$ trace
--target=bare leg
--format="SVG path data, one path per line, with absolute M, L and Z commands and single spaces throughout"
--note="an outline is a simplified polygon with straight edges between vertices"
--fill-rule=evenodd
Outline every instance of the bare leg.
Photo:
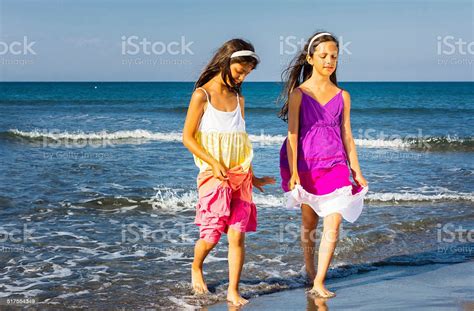
M 325 278 L 336 247 L 339 236 L 339 229 L 342 219 L 341 215 L 338 213 L 334 213 L 329 215 L 324 218 L 324 226 L 323 233 L 319 250 L 318 259 L 318 265 L 317 274 L 314 280 L 312 291 L 322 297 L 332 297 L 336 295 L 327 289 L 324 285 Z
M 240 296 L 239 291 L 239 284 L 240 278 L 245 256 L 245 248 L 244 244 L 245 238 L 245 233 L 229 228 L 227 233 L 228 237 L 229 247 L 228 255 L 229 273 L 229 285 L 228 289 L 227 300 L 234 305 L 239 306 L 248 303 L 248 301 Z
M 203 276 L 203 263 L 206 257 L 209 253 L 215 246 L 218 243 L 210 243 L 200 238 L 196 243 L 194 251 L 194 258 L 192 266 L 192 286 L 195 293 L 200 294 L 208 293 L 209 292 Z
M 319 217 L 310 206 L 306 204 L 301 204 L 302 215 L 301 238 L 301 245 L 303 249 L 304 255 L 305 266 L 308 277 L 311 283 L 316 276 L 314 260 L 315 252 L 316 229 L 318 223 Z

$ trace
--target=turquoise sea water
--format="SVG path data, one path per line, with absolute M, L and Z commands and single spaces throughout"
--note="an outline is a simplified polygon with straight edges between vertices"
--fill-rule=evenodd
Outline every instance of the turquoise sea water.
M 119 303 L 133 307 L 158 306 L 173 308 L 185 305 L 209 304 L 225 297 L 227 277 L 227 245 L 224 237 L 205 265 L 207 279 L 214 294 L 203 298 L 192 297 L 189 285 L 193 246 L 199 232 L 193 223 L 196 198 L 195 179 L 198 172 L 191 155 L 181 143 L 181 131 L 193 84 L 188 83 L 0 83 L 0 247 L 0 299 L 34 297 L 38 302 L 74 306 L 93 306 L 112 307 Z M 416 264 L 432 262 L 457 262 L 472 258 L 473 242 L 450 233 L 472 228 L 474 223 L 474 143 L 472 130 L 474 122 L 474 83 L 353 83 L 340 83 L 352 96 L 351 122 L 362 170 L 370 185 L 366 208 L 356 224 L 344 223 L 330 278 L 370 270 L 381 264 Z M 242 291 L 249 296 L 303 286 L 302 257 L 298 239 L 299 213 L 283 208 L 283 195 L 279 186 L 278 152 L 287 130 L 286 123 L 277 118 L 279 107 L 276 100 L 282 87 L 280 83 L 246 83 L 242 89 L 246 100 L 246 124 L 255 150 L 254 167 L 257 175 L 275 175 L 278 182 L 264 193 L 253 192 L 259 211 L 259 227 L 257 233 L 247 234 L 247 255 L 242 278 Z

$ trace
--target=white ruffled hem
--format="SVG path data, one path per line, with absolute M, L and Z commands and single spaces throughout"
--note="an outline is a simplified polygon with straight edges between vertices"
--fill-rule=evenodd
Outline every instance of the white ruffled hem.
M 293 190 L 283 193 L 287 201 L 286 206 L 289 208 L 299 208 L 302 203 L 310 205 L 320 218 L 336 212 L 340 213 L 345 220 L 352 223 L 356 221 L 362 212 L 364 205 L 364 198 L 368 191 L 368 186 L 362 188 L 362 190 L 353 195 L 352 192 L 352 186 L 347 186 L 339 188 L 328 194 L 322 195 L 315 195 L 306 191 L 301 185 L 296 184 Z

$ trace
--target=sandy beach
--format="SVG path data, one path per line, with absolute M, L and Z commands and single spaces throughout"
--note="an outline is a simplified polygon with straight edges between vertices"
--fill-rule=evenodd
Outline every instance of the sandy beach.
M 336 292 L 337 297 L 329 299 L 316 298 L 306 294 L 304 288 L 279 292 L 250 299 L 250 303 L 242 309 L 249 310 L 383 310 L 474 310 L 474 261 L 455 264 L 435 264 L 419 266 L 390 266 L 382 267 L 375 271 L 350 276 L 345 278 L 333 279 L 328 281 L 328 288 Z M 225 303 L 221 303 L 202 310 L 229 310 L 234 309 Z

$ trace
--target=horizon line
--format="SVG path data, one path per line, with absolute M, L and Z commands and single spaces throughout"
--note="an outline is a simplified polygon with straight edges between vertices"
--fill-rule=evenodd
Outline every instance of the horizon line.
M 0 81 L 0 83 L 194 83 L 197 81 L 177 80 L 128 80 L 130 81 L 122 80 L 62 80 L 64 81 L 56 80 L 43 80 L 19 81 L 12 80 L 10 81 Z M 386 82 L 395 83 L 424 83 L 428 82 L 435 83 L 470 83 L 474 82 L 474 80 L 452 80 L 448 81 L 438 80 L 380 80 L 376 81 L 364 80 L 347 80 L 345 81 L 338 81 L 338 83 L 350 83 L 354 82 L 359 83 L 388 83 Z M 248 81 L 244 83 L 282 83 L 285 81 L 267 80 L 263 80 L 261 81 Z

